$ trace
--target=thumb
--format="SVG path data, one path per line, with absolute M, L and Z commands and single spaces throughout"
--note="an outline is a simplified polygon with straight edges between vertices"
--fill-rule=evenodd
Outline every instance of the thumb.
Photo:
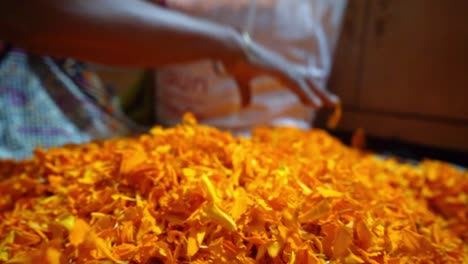
M 256 76 L 261 75 L 262 71 L 242 61 L 238 61 L 233 63 L 225 63 L 224 67 L 229 74 L 234 77 L 237 83 L 239 90 L 241 98 L 241 102 L 243 107 L 248 106 L 251 102 L 251 82 Z

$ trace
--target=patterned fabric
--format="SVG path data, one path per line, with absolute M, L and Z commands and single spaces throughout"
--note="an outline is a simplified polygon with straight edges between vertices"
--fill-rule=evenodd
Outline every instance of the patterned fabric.
M 114 96 L 100 85 L 98 79 L 81 64 L 70 60 L 59 60 L 48 57 L 31 56 L 20 50 L 14 49 L 4 53 L 0 60 L 0 158 L 11 158 L 20 159 L 30 157 L 34 149 L 38 147 L 48 148 L 69 143 L 80 143 L 92 140 L 125 135 L 143 130 L 131 122 L 119 111 L 118 104 Z

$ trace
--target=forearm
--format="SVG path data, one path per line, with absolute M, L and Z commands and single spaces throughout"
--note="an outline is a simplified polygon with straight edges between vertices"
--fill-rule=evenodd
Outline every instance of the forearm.
M 133 66 L 159 66 L 210 57 L 227 60 L 242 56 L 242 51 L 237 36 L 231 29 L 188 17 L 177 13 L 162 9 L 152 4 L 139 0 L 30 0 L 16 0 L 2 3 L 0 14 L 0 39 L 4 36 L 9 40 L 34 52 L 51 55 L 68 56 L 103 63 Z

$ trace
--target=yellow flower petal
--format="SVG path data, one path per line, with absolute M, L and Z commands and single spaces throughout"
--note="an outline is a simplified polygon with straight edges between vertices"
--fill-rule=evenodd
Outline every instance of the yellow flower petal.
M 210 218 L 215 222 L 230 231 L 235 231 L 237 230 L 237 226 L 235 221 L 227 214 L 218 207 L 215 205 L 209 205 L 206 211 L 207 216 Z

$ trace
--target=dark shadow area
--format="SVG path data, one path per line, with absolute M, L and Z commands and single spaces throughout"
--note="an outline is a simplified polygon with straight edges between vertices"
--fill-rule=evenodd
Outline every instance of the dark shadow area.
M 379 154 L 393 156 L 406 160 L 420 161 L 424 159 L 430 159 L 439 160 L 455 164 L 456 165 L 468 168 L 468 153 L 464 152 L 440 148 L 426 146 L 402 141 L 397 139 L 387 139 L 376 137 L 366 135 L 366 150 L 368 150 Z M 326 130 L 331 134 L 339 139 L 346 144 L 350 145 L 352 134 L 354 133 L 342 131 L 336 131 Z

